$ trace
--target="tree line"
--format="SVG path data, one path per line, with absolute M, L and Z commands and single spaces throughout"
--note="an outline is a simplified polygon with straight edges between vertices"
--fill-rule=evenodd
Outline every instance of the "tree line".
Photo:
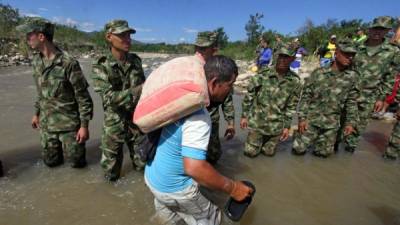
M 259 38 L 264 35 L 269 41 L 271 46 L 275 45 L 276 37 L 280 37 L 284 41 L 289 41 L 295 37 L 299 38 L 302 45 L 311 52 L 315 51 L 321 44 L 328 40 L 330 35 L 335 34 L 339 38 L 353 35 L 358 28 L 366 28 L 368 24 L 359 19 L 345 20 L 328 19 L 324 24 L 317 25 L 310 19 L 306 20 L 303 26 L 298 29 L 294 35 L 285 35 L 270 29 L 266 30 L 262 22 L 264 16 L 261 12 L 250 16 L 244 27 L 247 36 L 247 40 L 235 41 L 230 41 L 228 36 L 225 32 L 223 26 L 214 30 L 218 33 L 218 42 L 220 49 L 220 53 L 237 59 L 253 59 L 255 56 L 255 48 L 257 47 Z M 103 50 L 107 49 L 107 44 L 104 38 L 105 36 L 104 30 L 92 32 L 85 32 L 78 29 L 74 26 L 69 26 L 60 24 L 56 24 L 55 29 L 56 30 L 54 38 L 55 42 L 67 50 L 84 51 L 93 50 Z M 26 21 L 27 17 L 21 15 L 18 9 L 0 3 L 0 39 L 5 40 L 19 40 L 18 33 L 15 28 Z M 190 54 L 194 52 L 193 45 L 188 43 L 171 44 L 165 43 L 145 43 L 134 41 L 132 48 L 133 51 L 146 52 L 152 52 L 176 54 Z M 20 51 L 28 51 L 23 41 L 18 42 Z M 3 43 L 0 49 L 0 53 L 6 52 L 7 45 Z

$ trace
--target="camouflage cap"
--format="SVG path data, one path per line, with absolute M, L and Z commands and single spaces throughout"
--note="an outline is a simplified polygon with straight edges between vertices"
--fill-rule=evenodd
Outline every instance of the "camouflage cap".
M 370 26 L 370 28 L 381 27 L 389 29 L 391 29 L 393 25 L 393 19 L 391 17 L 387 16 L 381 16 L 376 18 L 375 18 Z
M 196 39 L 195 44 L 195 46 L 202 47 L 209 47 L 215 44 L 217 40 L 217 33 L 215 32 L 205 31 L 203 32 L 199 32 Z
M 47 34 L 52 35 L 54 34 L 54 24 L 53 24 L 49 21 L 39 17 L 31 17 L 33 18 L 28 18 L 26 22 L 23 24 L 16 27 L 17 31 L 23 32 L 23 33 L 27 34 L 33 32 L 38 32 Z
M 136 33 L 136 30 L 128 26 L 128 22 L 126 20 L 122 20 L 116 19 L 118 20 L 113 20 L 107 23 L 104 28 L 107 33 L 119 34 L 125 32 L 130 31 L 130 33 Z
M 340 51 L 348 53 L 357 53 L 357 51 L 356 47 L 354 43 L 351 39 L 347 38 L 340 40 L 337 45 L 340 50 Z
M 277 50 L 277 55 L 281 55 L 280 54 L 291 56 L 294 57 L 296 54 L 296 52 L 291 49 L 287 44 L 285 44 Z

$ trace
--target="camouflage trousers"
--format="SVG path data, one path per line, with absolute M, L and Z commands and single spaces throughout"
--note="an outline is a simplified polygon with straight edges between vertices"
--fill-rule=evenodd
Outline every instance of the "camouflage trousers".
M 68 160 L 73 168 L 81 168 L 86 166 L 86 152 L 85 143 L 79 144 L 76 140 L 76 135 L 77 131 L 54 132 L 50 132 L 41 130 L 40 134 L 41 138 L 42 152 L 43 161 L 47 166 L 52 167 L 60 165 L 64 162 L 64 158 L 63 149 Z
M 269 156 L 273 156 L 276 152 L 276 148 L 279 142 L 280 135 L 266 135 L 259 133 L 261 132 L 253 131 L 249 131 L 245 145 L 244 155 L 251 157 L 255 157 L 262 153 L 265 155 Z
M 334 147 L 336 139 L 337 133 L 338 132 L 336 128 L 330 128 L 326 129 L 322 128 L 309 124 L 308 128 L 305 133 L 301 134 L 297 131 L 294 136 L 293 151 L 296 154 L 304 154 L 310 148 L 314 148 L 313 154 L 319 156 L 326 157 L 334 153 Z
M 209 143 L 207 153 L 207 161 L 210 163 L 215 164 L 220 158 L 222 154 L 221 145 L 219 137 L 219 123 L 215 123 L 213 122 L 212 124 L 212 128 Z
M 141 161 L 139 156 L 136 152 L 138 149 L 138 145 L 140 142 L 140 138 L 143 138 L 144 136 L 139 130 L 138 128 L 126 128 L 122 126 L 116 125 L 118 126 L 104 126 L 101 141 L 101 147 L 102 151 L 101 162 L 100 162 L 105 174 L 106 179 L 113 181 L 117 180 L 120 177 L 123 160 L 123 146 L 125 142 L 129 150 L 130 157 L 133 163 L 134 169 L 139 171 L 143 169 L 146 163 Z
M 346 150 L 351 152 L 355 152 L 354 151 L 358 145 L 360 138 L 361 134 L 365 131 L 367 126 L 371 120 L 372 119 L 371 115 L 373 111 L 374 105 L 374 101 L 360 103 L 359 102 L 358 107 L 359 120 L 355 128 L 355 132 L 349 135 L 344 137 L 345 149 Z M 340 135 L 343 137 L 344 126 L 342 124 L 342 128 L 340 131 Z
M 384 154 L 384 156 L 390 158 L 395 159 L 399 157 L 400 151 L 400 122 L 398 121 L 397 121 L 392 132 L 391 137 L 390 137 L 388 146 L 385 151 Z

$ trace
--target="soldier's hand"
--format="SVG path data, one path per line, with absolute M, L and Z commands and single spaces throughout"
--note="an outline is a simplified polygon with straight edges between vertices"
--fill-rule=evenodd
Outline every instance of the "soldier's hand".
M 247 197 L 251 195 L 251 194 L 254 190 L 240 181 L 233 181 L 233 186 L 232 190 L 230 194 L 231 197 L 237 201 L 241 201 L 243 200 Z
M 241 118 L 240 125 L 241 128 L 244 129 L 248 128 L 248 122 L 247 118 Z
M 380 100 L 379 100 L 375 102 L 374 108 L 374 112 L 381 112 L 384 107 L 384 102 Z
M 350 134 L 355 132 L 355 128 L 354 130 L 353 126 L 349 125 L 347 125 L 344 130 L 344 134 L 345 136 L 350 135 Z
M 39 120 L 39 116 L 35 115 L 32 117 L 31 123 L 32 127 L 32 128 L 37 129 L 40 127 Z
M 388 105 L 390 104 L 386 102 L 386 101 L 384 101 L 382 110 L 385 112 L 387 111 L 390 105 Z
M 235 134 L 235 129 L 233 125 L 234 124 L 228 124 L 227 129 L 226 129 L 224 137 L 227 139 L 225 140 L 229 140 L 233 138 Z
M 76 141 L 80 144 L 86 142 L 89 138 L 89 133 L 88 128 L 82 127 L 78 130 L 78 131 L 76 135 Z
M 288 128 L 284 128 L 282 132 L 281 136 L 279 140 L 282 141 L 288 140 L 287 139 L 289 136 L 289 129 Z
M 308 129 L 308 125 L 306 121 L 302 121 L 300 122 L 299 122 L 298 126 L 298 130 L 300 134 L 302 134 Z

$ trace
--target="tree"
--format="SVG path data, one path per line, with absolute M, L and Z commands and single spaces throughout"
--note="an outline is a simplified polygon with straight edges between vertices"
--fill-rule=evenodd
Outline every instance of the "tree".
M 322 43 L 323 42 L 327 40 L 328 35 L 326 30 L 324 26 L 315 26 L 311 19 L 307 19 L 302 27 L 298 30 L 298 34 L 300 35 L 300 40 L 305 48 L 311 51 L 313 51 L 319 47 Z
M 9 5 L 4 5 L 0 3 L 0 36 L 6 37 L 13 36 L 15 32 L 15 28 L 18 24 L 20 20 L 20 18 L 18 10 L 13 8 Z
M 108 45 L 105 38 L 106 34 L 104 30 L 100 30 L 102 31 L 96 31 L 91 33 L 92 37 L 92 41 L 95 45 L 96 46 L 101 49 L 106 49 Z
M 275 43 L 276 39 L 276 36 L 280 36 L 282 39 L 282 35 L 279 35 L 279 33 L 277 31 L 269 29 L 269 30 L 266 31 L 262 33 L 262 37 L 266 40 L 267 40 L 271 48 Z
M 226 33 L 225 32 L 223 27 L 220 27 L 213 31 L 217 33 L 217 41 L 219 48 L 223 49 L 224 48 L 226 47 L 228 43 L 228 39 L 229 39 Z
M 248 42 L 251 44 L 256 44 L 264 29 L 264 26 L 260 24 L 260 20 L 264 17 L 263 14 L 259 13 L 254 14 L 256 15 L 250 15 L 250 19 L 249 20 L 245 26 L 246 34 L 247 32 Z
M 363 23 L 362 20 L 357 19 L 349 20 L 342 20 L 339 22 L 335 19 L 329 19 L 324 23 L 318 26 L 317 26 L 309 19 L 307 19 L 302 27 L 298 31 L 299 36 L 300 40 L 305 47 L 311 51 L 315 50 L 328 42 L 330 35 L 335 34 L 339 39 L 350 36 L 354 35 L 356 31 L 359 27 L 366 28 L 367 24 Z

